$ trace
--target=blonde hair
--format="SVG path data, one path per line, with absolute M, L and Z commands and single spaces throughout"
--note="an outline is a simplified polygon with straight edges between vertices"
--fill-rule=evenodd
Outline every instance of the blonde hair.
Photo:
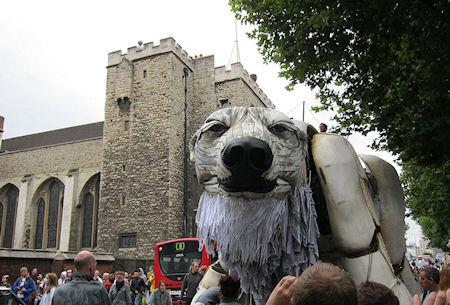
M 190 267 L 189 268 L 189 272 L 192 272 L 193 267 L 196 263 L 200 268 L 200 262 L 196 260 L 193 260 L 191 263 Z
M 447 266 L 443 266 L 440 273 L 440 278 L 439 282 L 440 290 L 447 291 L 445 290 L 450 289 L 450 265 L 445 265 Z

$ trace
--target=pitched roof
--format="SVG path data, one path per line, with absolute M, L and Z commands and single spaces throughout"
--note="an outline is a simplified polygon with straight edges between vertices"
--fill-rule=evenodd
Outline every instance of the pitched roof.
M 101 138 L 103 137 L 103 127 L 104 121 L 76 126 L 44 132 L 28 135 L 2 140 L 0 151 L 7 151 L 7 152 L 23 150 L 53 145 L 90 139 Z

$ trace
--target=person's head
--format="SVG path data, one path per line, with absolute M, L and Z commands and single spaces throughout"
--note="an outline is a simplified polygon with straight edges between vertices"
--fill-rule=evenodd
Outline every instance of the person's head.
M 56 274 L 54 273 L 47 273 L 45 277 L 45 285 L 50 288 L 57 287 L 58 283 L 58 279 Z
M 9 276 L 10 275 L 6 274 L 2 276 L 1 283 L 4 284 L 8 284 L 9 282 Z
M 199 263 L 197 261 L 193 261 L 190 266 L 189 271 L 192 273 L 197 273 L 199 269 Z
M 125 272 L 121 271 L 116 271 L 115 273 L 115 277 L 116 283 L 123 283 L 125 279 Z
M 97 264 L 94 256 L 91 252 L 84 250 L 83 250 L 76 255 L 74 261 L 76 270 L 79 272 L 83 273 L 88 274 L 92 277 L 94 276 L 97 270 L 96 269 Z
M 67 269 L 67 278 L 71 279 L 73 274 L 73 271 L 69 269 L 68 271 Z
M 361 284 L 358 288 L 358 305 L 399 305 L 399 300 L 389 288 L 381 284 L 373 282 L 366 282 Z
M 28 269 L 25 267 L 21 267 L 20 270 L 20 275 L 25 278 L 26 277 L 28 277 L 29 273 L 28 274 Z
M 154 268 L 155 267 L 151 266 L 149 268 L 148 274 L 149 273 L 153 274 L 154 272 Z
M 438 290 L 440 278 L 439 272 L 437 269 L 430 267 L 424 267 L 419 273 L 419 283 L 424 290 L 434 291 Z
M 105 272 L 104 274 L 103 272 L 102 279 L 104 281 L 108 280 L 109 276 L 109 273 Z
M 223 276 L 219 281 L 220 291 L 223 298 L 224 299 L 230 299 L 234 300 L 238 298 L 239 297 L 240 289 L 240 280 L 231 276 Z
M 108 277 L 108 281 L 111 283 L 113 283 L 115 279 L 115 274 L 116 273 L 112 272 L 110 273 L 109 273 Z
M 327 132 L 327 128 L 328 128 L 326 124 L 324 123 L 320 123 L 319 128 L 320 132 Z
M 94 273 L 94 277 L 97 278 L 98 278 L 100 274 L 99 270 L 95 270 Z
M 66 271 L 62 271 L 60 275 L 60 278 L 64 280 L 67 278 L 67 272 Z
M 158 290 L 162 292 L 164 292 L 166 290 L 167 286 L 167 285 L 164 281 L 160 281 L 158 285 Z
M 138 269 L 134 271 L 133 276 L 134 278 L 138 278 L 140 274 L 140 273 L 139 269 Z
M 38 269 L 35 267 L 34 267 L 31 272 L 31 273 L 33 276 L 37 276 L 38 274 Z
M 450 265 L 445 265 L 447 266 L 443 266 L 440 273 L 440 278 L 439 282 L 440 290 L 444 291 L 448 291 L 446 290 L 450 289 Z
M 355 284 L 348 274 L 342 269 L 329 263 L 319 262 L 304 271 L 299 278 L 296 284 L 292 300 L 293 305 L 312 305 L 318 304 L 327 305 L 331 304 L 336 305 L 357 305 L 357 292 Z
M 129 273 L 128 272 L 124 272 L 124 276 L 126 280 L 127 278 L 127 281 L 129 277 Z

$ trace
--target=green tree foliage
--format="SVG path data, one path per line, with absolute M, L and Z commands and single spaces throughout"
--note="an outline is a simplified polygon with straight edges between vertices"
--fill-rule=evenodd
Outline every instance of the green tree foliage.
M 292 86 L 300 82 L 318 89 L 321 106 L 316 110 L 333 110 L 337 113 L 334 118 L 338 125 L 336 130 L 346 134 L 356 131 L 366 134 L 371 131 L 378 131 L 380 136 L 373 146 L 389 150 L 400 156 L 402 160 L 415 160 L 421 164 L 441 164 L 449 159 L 450 143 L 450 129 L 450 106 L 449 95 L 450 55 L 449 2 L 445 0 L 358 1 L 328 0 L 285 1 L 281 0 L 230 0 L 230 4 L 238 19 L 256 26 L 249 36 L 257 39 L 258 46 L 266 61 L 272 61 L 280 64 L 282 76 L 288 79 Z
M 317 89 L 321 104 L 316 110 L 331 110 L 335 112 L 336 130 L 345 135 L 356 131 L 365 134 L 376 130 L 381 136 L 372 144 L 376 148 L 386 149 L 399 156 L 404 166 L 403 182 L 406 188 L 407 205 L 411 208 L 414 218 L 418 219 L 426 235 L 434 245 L 443 246 L 449 237 L 450 201 L 449 181 L 450 127 L 450 2 L 446 0 L 350 1 L 340 0 L 230 0 L 231 9 L 241 21 L 255 25 L 254 29 L 249 35 L 257 40 L 258 46 L 266 61 L 278 63 L 281 68 L 280 75 L 289 80 L 291 89 L 296 83 L 303 83 Z
M 411 210 L 413 214 L 422 227 L 424 233 L 430 240 L 431 246 L 447 249 L 446 245 L 450 237 L 450 207 L 449 203 L 450 193 L 449 187 L 450 183 L 450 161 L 448 161 L 442 166 L 427 166 L 429 167 L 420 166 L 413 162 L 405 163 L 403 165 L 402 183 L 404 187 L 406 198 L 406 204 Z

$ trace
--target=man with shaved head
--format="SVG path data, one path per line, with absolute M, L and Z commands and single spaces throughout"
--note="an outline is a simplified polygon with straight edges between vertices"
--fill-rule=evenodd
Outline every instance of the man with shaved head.
M 299 278 L 292 276 L 287 276 L 282 279 L 275 288 L 267 301 L 266 305 L 358 305 L 356 286 L 351 278 L 343 269 L 331 264 L 322 262 L 318 262 L 304 271 Z
M 74 260 L 76 271 L 73 275 L 71 281 L 57 288 L 54 294 L 52 302 L 53 305 L 58 305 L 62 304 L 67 305 L 83 305 L 87 304 L 92 305 L 110 305 L 108 295 L 106 290 L 103 286 L 93 279 L 97 264 L 94 255 L 88 251 L 81 251 L 76 255 Z

